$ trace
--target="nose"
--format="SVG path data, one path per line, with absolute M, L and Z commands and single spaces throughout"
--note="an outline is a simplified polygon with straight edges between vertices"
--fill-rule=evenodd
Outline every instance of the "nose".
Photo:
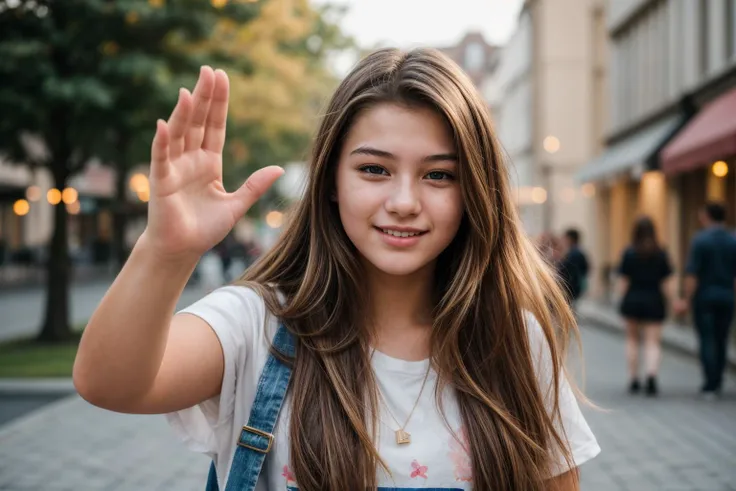
M 385 203 L 385 207 L 388 212 L 402 217 L 406 217 L 416 215 L 421 212 L 421 197 L 417 182 L 410 176 L 406 176 L 400 179 L 395 179 L 393 185 Z

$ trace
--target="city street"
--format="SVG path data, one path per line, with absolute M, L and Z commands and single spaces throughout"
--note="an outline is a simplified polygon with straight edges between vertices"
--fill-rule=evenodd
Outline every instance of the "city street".
M 0 292 L 0 342 L 22 337 L 29 337 L 38 333 L 43 319 L 45 304 L 45 292 L 42 286 L 12 291 L 4 291 Z M 79 326 L 87 321 L 104 295 L 109 285 L 109 281 L 97 281 L 83 284 L 72 284 L 71 289 L 70 315 L 72 326 Z M 189 287 L 185 291 L 177 307 L 184 307 L 202 296 L 203 291 L 196 287 Z
M 697 393 L 701 383 L 699 365 L 693 358 L 665 351 L 660 376 L 660 396 L 654 399 L 641 395 L 633 397 L 626 393 L 626 382 L 623 339 L 617 334 L 584 327 L 583 335 L 586 365 L 586 393 L 602 410 L 586 409 L 586 417 L 600 444 L 603 453 L 582 467 L 582 489 L 597 491 L 627 490 L 634 491 L 715 491 L 736 490 L 736 374 L 729 372 L 727 388 L 722 399 L 715 401 L 700 400 Z
M 603 450 L 597 458 L 582 467 L 582 490 L 606 491 L 621 490 L 644 491 L 655 490 L 722 491 L 736 489 L 736 389 L 732 372 L 724 399 L 710 402 L 700 400 L 696 394 L 700 382 L 698 366 L 692 358 L 667 352 L 664 356 L 660 398 L 628 397 L 625 388 L 622 338 L 612 333 L 589 327 L 583 327 L 586 360 L 587 394 L 604 410 L 586 409 L 586 414 Z M 206 457 L 188 452 L 177 442 L 161 416 L 135 416 L 114 414 L 92 407 L 75 395 L 53 403 L 36 412 L 0 428 L 0 490 L 11 491 L 39 490 L 203 490 L 208 464 Z

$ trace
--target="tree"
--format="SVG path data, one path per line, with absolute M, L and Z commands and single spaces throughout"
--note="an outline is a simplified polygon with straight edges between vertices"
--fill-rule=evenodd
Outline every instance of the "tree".
M 101 145 L 116 137 L 122 146 L 126 137 L 132 138 L 147 116 L 136 101 L 160 100 L 156 94 L 163 94 L 167 75 L 197 60 L 192 55 L 174 49 L 177 44 L 204 38 L 223 12 L 253 14 L 256 7 L 237 2 L 214 0 L 213 5 L 197 0 L 114 1 L 110 0 L 0 0 L 0 112 L 0 151 L 18 164 L 49 168 L 57 190 L 65 189 L 69 178 L 82 169 L 92 156 L 102 154 Z M 67 213 L 63 204 L 54 207 L 54 229 L 49 248 L 47 267 L 47 299 L 44 319 L 39 338 L 46 341 L 58 341 L 70 337 L 68 306 L 70 271 L 67 238 Z M 129 26 L 133 10 L 144 23 L 133 35 Z M 137 84 L 143 90 L 137 98 L 130 90 Z M 168 56 L 162 61 L 162 52 L 165 48 Z M 127 51 L 119 53 L 122 45 Z
M 236 24 L 225 19 L 220 21 L 210 39 L 199 48 L 207 50 L 210 44 L 220 45 L 232 57 L 244 54 L 248 57 L 251 71 L 231 71 L 231 96 L 228 146 L 230 165 L 225 168 L 225 181 L 232 186 L 256 169 L 268 165 L 304 160 L 310 139 L 315 129 L 319 113 L 338 81 L 330 66 L 330 55 L 334 52 L 352 49 L 356 43 L 339 29 L 339 22 L 342 10 L 334 7 L 315 8 L 306 0 L 271 0 L 263 4 L 258 17 L 248 24 Z M 268 197 L 251 209 L 257 213 L 260 207 L 270 207 Z
M 116 169 L 113 244 L 113 259 L 121 268 L 127 254 L 124 242 L 127 218 L 133 208 L 132 203 L 128 202 L 126 177 L 131 166 L 147 160 L 155 121 L 168 113 L 175 103 L 179 87 L 192 84 L 201 65 L 227 63 L 238 71 L 248 71 L 248 58 L 242 55 L 237 58 L 230 57 L 218 46 L 214 45 L 206 52 L 195 52 L 190 46 L 207 39 L 215 24 L 223 19 L 240 24 L 245 24 L 258 14 L 259 6 L 252 2 L 212 2 L 212 6 L 204 2 L 190 2 L 148 5 L 137 0 L 116 1 L 106 16 L 108 36 L 115 48 L 101 68 L 100 75 L 114 91 L 114 103 L 104 118 L 108 123 L 108 137 L 99 150 Z

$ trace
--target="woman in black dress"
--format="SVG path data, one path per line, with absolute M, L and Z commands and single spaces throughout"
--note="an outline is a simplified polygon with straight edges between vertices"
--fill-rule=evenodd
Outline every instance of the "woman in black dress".
M 622 281 L 622 289 L 625 293 L 619 310 L 626 321 L 626 350 L 630 379 L 629 392 L 636 393 L 640 390 L 639 375 L 639 348 L 641 335 L 643 334 L 647 378 L 646 385 L 646 394 L 657 395 L 657 374 L 660 358 L 660 343 L 662 323 L 666 316 L 665 282 L 672 272 L 668 255 L 658 244 L 654 224 L 648 217 L 641 217 L 635 224 L 632 236 L 632 245 L 624 251 L 619 271 Z

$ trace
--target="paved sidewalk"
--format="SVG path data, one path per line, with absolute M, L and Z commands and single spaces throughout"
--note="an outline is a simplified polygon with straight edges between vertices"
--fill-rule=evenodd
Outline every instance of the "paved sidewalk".
M 728 374 L 724 399 L 716 401 L 702 401 L 696 395 L 700 380 L 699 368 L 693 358 L 670 351 L 664 352 L 660 382 L 662 393 L 657 399 L 627 395 L 623 340 L 620 336 L 608 331 L 583 325 L 582 331 L 585 350 L 587 395 L 607 412 L 584 408 L 586 416 L 604 452 L 582 467 L 582 489 L 586 491 L 719 491 L 736 490 L 736 387 L 734 371 Z M 179 443 L 162 416 L 135 416 L 112 413 L 91 406 L 75 395 L 50 405 L 0 428 L 0 490 L 7 491 L 101 491 L 153 490 L 202 491 L 204 486 L 209 463 L 206 457 L 188 451 Z
M 178 442 L 162 416 L 125 415 L 108 412 L 90 405 L 76 395 L 58 402 L 0 429 L 0 490 L 9 491 L 87 491 L 202 491 L 205 487 L 209 461 L 205 456 L 188 451 Z
M 623 319 L 613 306 L 592 300 L 583 299 L 579 303 L 577 309 L 583 323 L 591 323 L 622 333 L 625 329 Z M 693 326 L 667 321 L 664 325 L 662 333 L 662 341 L 665 346 L 697 357 L 699 351 L 697 338 Z M 736 368 L 736 347 L 732 342 L 728 354 L 728 362 L 732 368 Z
M 45 292 L 43 288 L 35 288 L 16 291 L 0 291 L 0 311 L 2 315 L 0 322 L 0 342 L 17 338 L 33 336 L 38 333 L 45 311 Z M 88 320 L 111 284 L 111 280 L 106 280 L 72 285 L 70 293 L 70 320 L 73 326 L 80 325 Z M 204 289 L 194 285 L 185 289 L 183 293 L 177 308 L 182 308 L 197 300 L 206 293 Z
M 664 350 L 659 379 L 661 395 L 654 399 L 643 395 L 631 396 L 627 393 L 627 378 L 623 339 L 618 333 L 582 325 L 586 371 L 585 392 L 603 411 L 583 409 L 603 451 L 597 458 L 582 466 L 582 491 L 736 491 L 736 371 L 727 373 L 723 399 L 714 401 L 701 400 L 697 394 L 701 383 L 699 366 L 694 358 L 671 350 Z

